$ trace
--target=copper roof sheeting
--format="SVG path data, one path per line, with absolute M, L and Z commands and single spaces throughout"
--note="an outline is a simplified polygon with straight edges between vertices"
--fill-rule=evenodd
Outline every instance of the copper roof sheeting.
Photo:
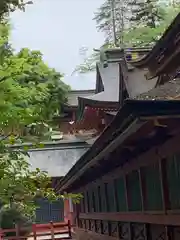
M 103 52 L 101 61 L 97 64 L 97 71 L 99 72 L 103 85 L 104 89 L 105 90 L 94 95 L 84 96 L 79 96 L 80 101 L 83 100 L 85 101 L 87 105 L 91 103 L 93 104 L 96 102 L 100 102 L 98 103 L 104 105 L 108 102 L 109 103 L 119 103 L 119 96 L 120 88 L 119 90 L 120 72 L 119 63 L 123 61 L 125 61 L 127 66 L 126 67 L 130 78 L 134 78 L 134 71 L 136 76 L 136 72 L 137 72 L 135 68 L 131 65 L 132 60 L 130 57 L 130 55 L 137 53 L 136 56 L 139 59 L 150 51 L 150 49 L 138 48 L 123 49 L 117 48 L 113 48 L 115 49 L 109 49 L 104 52 Z M 143 88 L 143 85 L 141 81 L 141 88 Z M 103 64 L 107 61 L 107 65 Z M 148 85 L 152 85 L 151 81 Z M 135 78 L 139 78 L 139 76 L 135 77 Z M 130 79 L 131 82 L 134 79 Z M 128 58 L 127 60 L 125 59 Z M 139 70 L 138 73 L 139 75 Z
M 104 68 L 103 64 L 99 62 L 98 67 L 99 71 L 101 76 L 104 87 L 104 91 L 91 96 L 83 97 L 79 97 L 82 99 L 86 99 L 101 102 L 115 102 L 115 103 L 119 102 L 119 65 L 116 63 L 109 63 L 107 68 Z
M 95 89 L 91 89 L 89 90 L 73 90 L 68 93 L 68 100 L 67 105 L 72 106 L 78 106 L 78 97 L 86 97 L 90 95 L 94 95 L 95 93 Z
M 180 99 L 180 78 L 178 78 L 173 80 L 172 80 L 162 85 L 158 86 L 155 88 L 145 93 L 139 95 L 134 99 L 141 100 L 161 100 L 165 99 L 169 100 L 174 99 Z

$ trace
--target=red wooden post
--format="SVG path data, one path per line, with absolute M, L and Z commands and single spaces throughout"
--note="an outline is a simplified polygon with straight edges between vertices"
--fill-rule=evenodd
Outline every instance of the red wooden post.
M 33 224 L 32 227 L 33 234 L 34 240 L 38 239 L 37 238 L 36 229 L 36 224 Z
M 15 224 L 15 227 L 16 239 L 19 239 L 20 235 L 19 237 L 20 232 L 20 228 L 18 224 Z
M 68 225 L 69 237 L 72 238 L 71 225 L 71 223 L 69 219 L 68 221 Z
M 3 240 L 3 232 L 1 228 L 0 231 L 0 240 Z
M 54 236 L 54 228 L 52 220 L 50 223 L 51 233 L 51 239 L 54 240 L 55 239 Z

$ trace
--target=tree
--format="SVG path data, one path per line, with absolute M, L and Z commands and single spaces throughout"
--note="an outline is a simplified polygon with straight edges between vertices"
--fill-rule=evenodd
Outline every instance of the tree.
M 88 48 L 84 48 L 80 49 L 80 54 L 83 58 L 83 63 L 79 65 L 77 65 L 72 74 L 76 73 L 77 72 L 81 74 L 85 74 L 89 72 L 95 71 L 96 69 L 96 62 L 100 60 L 100 51 L 103 51 L 109 48 L 115 47 L 114 43 L 105 43 L 99 48 L 101 49 L 94 49 L 94 51 L 93 52 L 89 54 Z
M 28 49 L 23 49 L 15 54 L 8 42 L 8 29 L 10 27 L 5 24 L 1 24 L 0 51 L 0 91 L 1 95 L 0 104 L 1 111 L 0 122 L 1 133 L 4 128 L 11 128 L 11 126 L 22 126 L 27 125 L 33 122 L 51 120 L 54 114 L 60 111 L 60 107 L 66 102 L 66 94 L 70 88 L 60 80 L 64 76 L 45 64 L 42 59 L 42 54 L 38 51 L 31 51 Z
M 96 52 L 94 52 L 90 54 L 88 52 L 88 48 L 81 48 L 80 51 L 80 55 L 83 59 L 82 60 L 82 64 L 78 65 L 74 70 L 72 74 L 76 73 L 77 72 L 82 74 L 85 73 L 94 71 L 96 69 L 96 65 L 95 64 L 99 57 L 99 54 Z
M 152 28 L 149 26 L 137 26 L 126 31 L 124 35 L 124 40 L 127 47 L 152 47 L 160 38 L 166 29 L 170 24 L 171 22 L 176 16 L 179 12 L 180 8 L 178 7 L 176 7 L 176 8 L 171 6 L 166 8 L 164 19 L 161 23 L 161 24 L 156 27 L 157 28 Z
M 23 49 L 16 54 L 9 43 L 9 35 L 10 27 L 8 24 L 7 18 L 10 12 L 19 9 L 24 10 L 26 4 L 31 4 L 31 1 L 17 0 L 1 0 L 0 3 L 0 90 L 1 97 L 0 102 L 0 108 L 1 112 L 0 119 L 0 192 L 1 210 L 5 208 L 4 216 L 7 220 L 7 215 L 19 213 L 27 218 L 33 219 L 36 210 L 35 197 L 44 197 L 50 200 L 56 200 L 60 198 L 72 197 L 76 203 L 81 198 L 81 194 L 56 194 L 51 186 L 51 180 L 46 173 L 38 169 L 31 171 L 27 160 L 28 154 L 28 148 L 24 146 L 24 150 L 12 147 L 19 135 L 15 136 L 11 130 L 8 134 L 6 129 L 18 126 L 24 126 L 39 121 L 43 122 L 51 119 L 56 111 L 60 111 L 60 106 L 66 102 L 66 94 L 70 87 L 61 81 L 63 75 L 54 69 L 48 67 L 42 59 L 42 54 L 38 51 L 31 51 L 28 49 Z M 2 211 L 0 211 L 0 223 L 2 227 Z M 42 147 L 42 143 L 36 143 L 35 147 Z M 20 219 L 20 215 L 18 217 L 13 219 Z
M 129 13 L 130 10 L 127 5 L 127 1 L 117 0 L 106 0 L 97 10 L 93 19 L 94 20 L 95 20 L 97 25 L 97 29 L 105 34 L 105 42 L 107 43 L 112 42 L 116 43 L 117 39 L 121 39 L 121 43 L 123 43 L 123 34 L 126 23 Z
M 135 0 L 127 2 L 130 7 L 131 5 L 132 16 L 130 20 L 136 24 L 136 25 L 147 26 L 151 28 L 155 28 L 164 20 L 165 16 L 165 10 L 159 5 L 159 1 L 157 0 Z
M 66 99 L 66 92 L 70 88 L 61 81 L 62 76 L 63 75 L 48 67 L 42 60 L 42 54 L 38 51 L 31 51 L 28 49 L 23 49 L 19 52 L 15 53 L 8 41 L 9 31 L 9 27 L 6 23 L 0 24 L 0 92 L 1 96 L 0 103 L 0 108 L 1 112 L 0 119 L 0 198 L 2 205 L 10 209 L 15 206 L 18 211 L 31 218 L 34 215 L 36 207 L 34 200 L 36 196 L 46 197 L 50 200 L 67 197 L 64 195 L 57 195 L 51 187 L 51 180 L 46 173 L 37 168 L 35 171 L 31 171 L 27 160 L 27 155 L 28 148 L 23 149 L 15 149 L 9 146 L 14 144 L 17 137 L 19 136 L 14 136 L 12 132 L 7 133 L 4 129 L 16 126 L 25 126 L 34 122 L 50 120 L 54 112 L 59 109 L 60 105 L 64 103 Z M 39 142 L 38 147 L 42 145 Z
M 164 14 L 164 18 L 161 22 L 156 28 L 152 28 L 151 26 L 143 26 L 143 24 L 139 25 L 138 22 L 133 28 L 132 26 L 124 30 L 123 36 L 124 42 L 124 47 L 152 47 L 162 35 L 167 27 L 169 26 L 171 22 L 174 18 L 179 12 L 179 7 L 175 7 L 169 6 L 164 10 L 163 9 Z M 96 62 L 99 58 L 99 53 L 95 53 L 90 55 L 86 57 L 84 62 L 78 66 L 77 66 L 75 70 L 81 73 L 85 73 L 96 70 L 95 69 L 95 64 Z M 103 46 L 99 49 L 113 48 L 114 44 L 112 42 L 108 42 L 108 43 L 101 45 Z M 105 20 L 105 16 L 104 16 L 103 20 L 104 22 Z
M 31 219 L 35 216 L 35 211 L 38 206 L 36 206 L 34 201 L 36 197 L 45 197 L 51 201 L 56 200 L 61 198 L 72 197 L 76 203 L 82 195 L 78 194 L 62 194 L 56 194 L 51 186 L 51 179 L 46 172 L 36 169 L 35 171 L 31 171 L 27 159 L 28 155 L 26 150 L 12 148 L 11 144 L 13 144 L 14 137 L 10 135 L 9 140 L 10 144 L 8 145 L 5 144 L 4 140 L 1 140 L 0 145 L 0 195 L 1 205 L 5 206 L 8 209 L 16 208 L 18 211 Z
M 25 11 L 25 6 L 33 3 L 31 2 L 33 1 L 19 0 L 1 0 L 0 3 L 0 21 L 4 20 L 4 17 L 6 17 L 10 14 L 8 13 L 15 11 L 17 9 L 19 9 Z

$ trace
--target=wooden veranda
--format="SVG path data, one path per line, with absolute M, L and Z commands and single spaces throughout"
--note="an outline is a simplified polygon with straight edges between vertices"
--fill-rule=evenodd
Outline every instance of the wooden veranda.
M 69 222 L 65 222 L 55 223 L 51 222 L 47 224 L 32 224 L 31 228 L 27 227 L 22 227 L 18 225 L 14 226 L 16 227 L 12 229 L 0 229 L 0 240 L 26 240 L 24 239 L 31 240 L 49 240 L 62 239 L 60 240 L 67 239 L 72 239 L 71 228 L 71 224 L 69 220 L 67 221 Z M 27 230 L 32 232 L 31 233 L 25 236 L 22 236 L 21 233 L 22 232 Z M 15 235 L 13 236 L 6 236 L 10 234 Z

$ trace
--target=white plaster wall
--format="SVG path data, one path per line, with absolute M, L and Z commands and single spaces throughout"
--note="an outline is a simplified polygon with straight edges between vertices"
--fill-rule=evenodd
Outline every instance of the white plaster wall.
M 37 167 L 38 168 L 43 171 L 47 171 L 49 176 L 54 177 L 61 176 L 65 176 L 70 169 L 88 149 L 89 148 L 74 148 L 70 149 L 59 149 L 41 150 L 29 151 L 30 158 L 28 158 L 28 161 L 30 165 L 30 169 L 34 171 Z

